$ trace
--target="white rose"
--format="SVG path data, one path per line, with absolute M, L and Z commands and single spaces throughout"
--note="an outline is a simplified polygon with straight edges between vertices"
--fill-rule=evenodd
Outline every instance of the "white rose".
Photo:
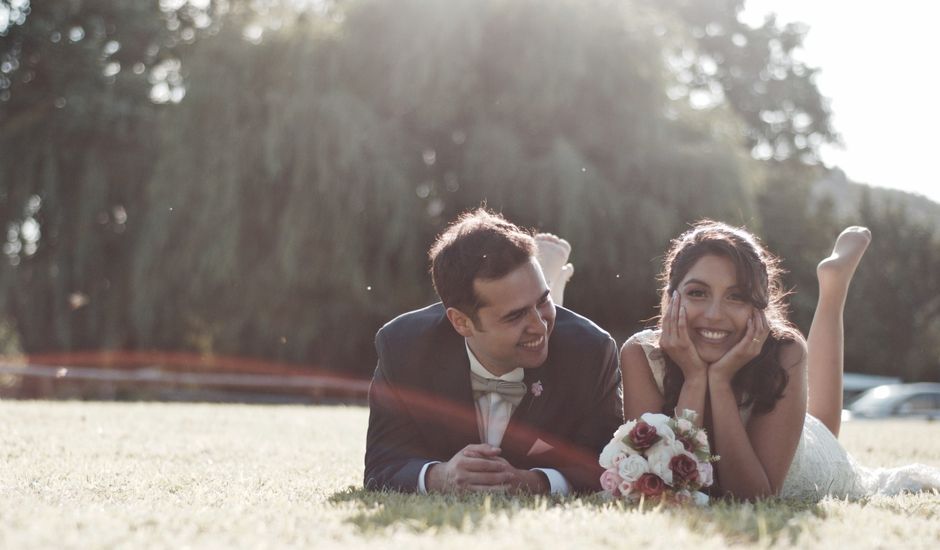
M 676 436 L 672 429 L 668 426 L 663 426 L 661 429 L 657 427 L 657 434 L 661 436 L 665 441 L 672 443 L 676 443 Z
M 632 429 L 636 426 L 637 422 L 636 420 L 631 420 L 620 426 L 614 433 L 613 438 L 620 441 L 624 441 L 627 437 Z
M 631 454 L 635 454 L 635 451 L 617 439 L 612 439 L 605 447 L 599 457 L 599 463 L 603 468 L 608 469 L 613 467 L 621 460 L 625 457 Z
M 635 482 L 641 475 L 650 471 L 649 466 L 646 459 L 638 455 L 632 455 L 627 457 L 619 463 L 618 473 L 622 479 L 631 483 Z
M 694 424 L 688 420 L 683 418 L 679 418 L 676 423 L 678 430 L 682 432 L 689 432 L 694 428 Z
M 641 416 L 641 420 L 655 427 L 659 430 L 661 426 L 666 426 L 670 419 L 669 417 L 663 414 L 659 413 L 645 413 Z
M 696 433 L 695 437 L 695 441 L 701 446 L 707 448 L 708 444 L 707 433 L 703 430 L 701 430 Z
M 674 440 L 670 440 L 663 439 L 656 444 L 647 451 L 647 455 L 650 471 L 660 477 L 670 486 L 673 484 L 673 473 L 669 466 L 670 460 L 675 456 L 684 452 L 684 446 L 679 442 Z

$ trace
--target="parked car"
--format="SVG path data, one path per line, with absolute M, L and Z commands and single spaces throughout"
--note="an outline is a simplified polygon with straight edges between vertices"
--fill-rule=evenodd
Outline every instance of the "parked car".
M 898 377 L 865 374 L 850 372 L 844 372 L 843 377 L 843 403 L 850 403 L 867 390 L 880 386 L 891 384 L 902 384 L 902 379 Z
M 882 385 L 871 389 L 861 394 L 858 398 L 851 402 L 843 413 L 843 419 L 879 418 L 894 417 L 924 418 L 929 420 L 940 419 L 940 383 L 911 383 L 909 384 L 894 384 Z

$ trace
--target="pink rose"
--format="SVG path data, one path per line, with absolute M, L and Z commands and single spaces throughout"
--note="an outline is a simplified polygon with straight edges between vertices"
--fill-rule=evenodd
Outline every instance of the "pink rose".
M 604 471 L 600 478 L 600 482 L 602 489 L 610 493 L 614 496 L 620 496 L 620 492 L 619 487 L 622 482 L 623 481 L 615 470 L 610 469 Z
M 711 463 L 706 462 L 698 463 L 698 477 L 701 484 L 703 487 L 711 486 L 713 482 L 713 467 Z
M 699 478 L 698 464 L 696 460 L 687 454 L 679 454 L 671 458 L 669 465 L 670 470 L 673 471 L 674 484 L 697 482 Z
M 657 442 L 660 438 L 655 427 L 644 421 L 639 421 L 630 432 L 628 435 L 630 442 L 635 449 L 640 450 L 648 449 Z
M 648 497 L 660 496 L 666 489 L 666 484 L 661 478 L 654 474 L 648 473 L 642 475 L 633 485 L 633 489 L 642 494 Z

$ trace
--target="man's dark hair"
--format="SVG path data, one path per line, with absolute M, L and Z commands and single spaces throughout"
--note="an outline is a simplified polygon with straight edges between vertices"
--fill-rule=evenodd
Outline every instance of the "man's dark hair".
M 430 269 L 435 289 L 445 307 L 454 307 L 476 321 L 477 310 L 484 305 L 474 291 L 474 279 L 497 279 L 503 277 L 533 257 L 537 249 L 531 233 L 510 222 L 500 215 L 484 208 L 479 208 L 462 214 L 439 235 L 429 251 L 431 265 Z

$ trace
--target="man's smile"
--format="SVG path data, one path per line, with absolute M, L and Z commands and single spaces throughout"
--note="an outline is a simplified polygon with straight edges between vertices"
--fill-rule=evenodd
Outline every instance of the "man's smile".
M 529 350 L 535 350 L 540 349 L 546 340 L 545 335 L 541 335 L 537 339 L 526 342 L 519 343 L 519 346 Z

